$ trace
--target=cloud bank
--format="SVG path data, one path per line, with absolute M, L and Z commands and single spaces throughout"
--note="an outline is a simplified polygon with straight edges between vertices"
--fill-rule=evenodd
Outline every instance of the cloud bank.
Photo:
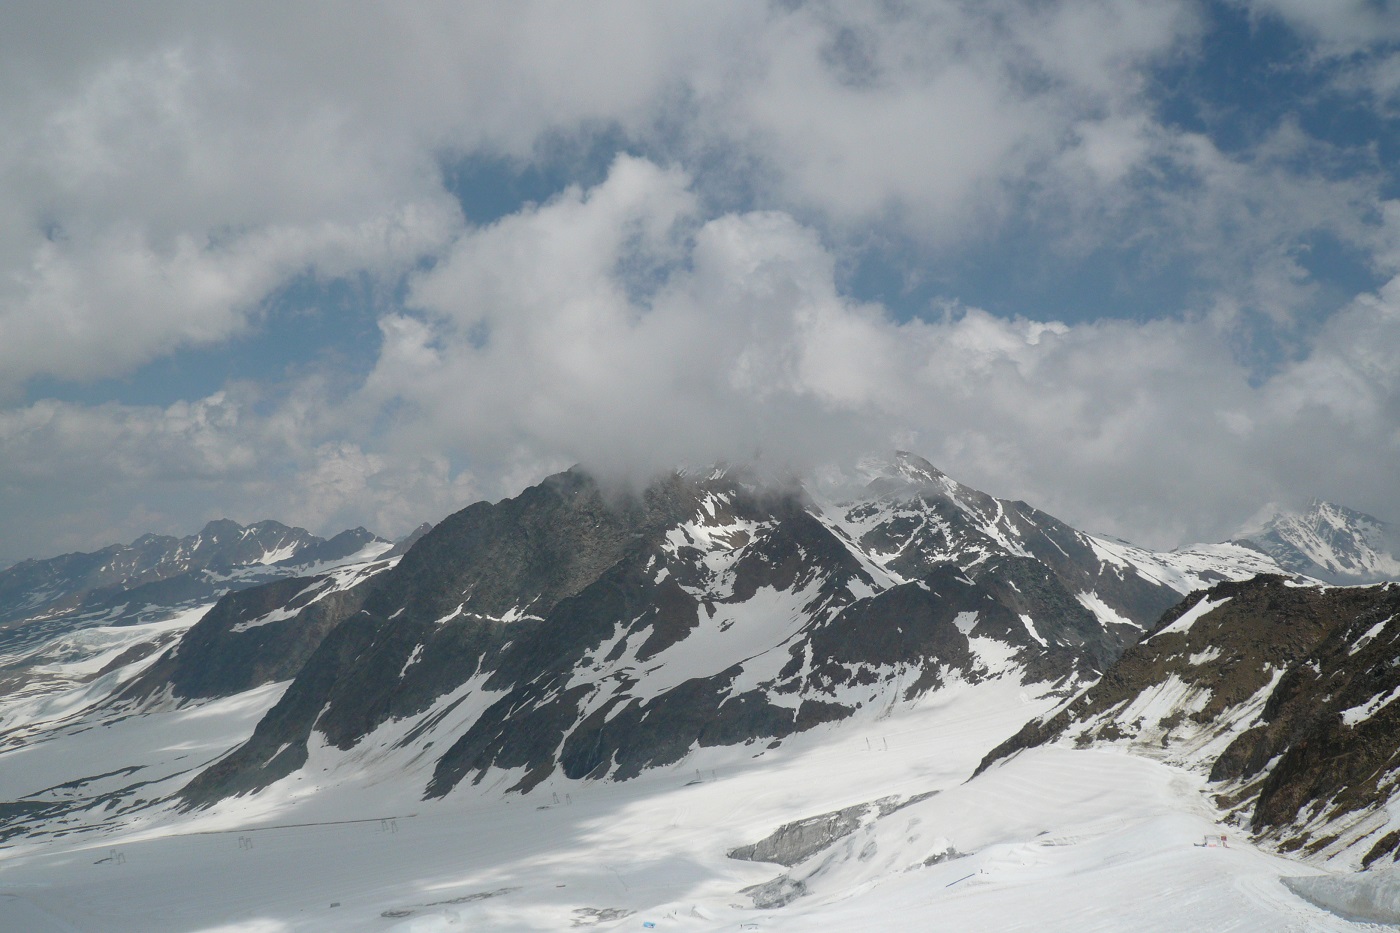
M 328 532 L 357 522 L 394 535 L 483 496 L 506 495 L 573 461 L 633 478 L 678 464 L 757 458 L 777 470 L 801 470 L 896 446 L 917 450 L 969 484 L 1030 501 L 1082 526 L 1162 547 L 1228 535 L 1265 502 L 1323 496 L 1400 520 L 1393 471 L 1400 445 L 1400 207 L 1386 196 L 1396 179 L 1374 142 L 1320 136 L 1286 107 L 1245 140 L 1165 115 L 1163 74 L 1196 66 L 1222 16 L 1283 26 L 1301 42 L 1316 94 L 1341 94 L 1393 127 L 1394 22 L 1367 4 L 1065 2 L 975 5 L 616 4 L 595 10 L 529 4 L 497 12 L 435 6 L 146 6 L 139 14 L 64 16 L 45 4 L 11 6 L 0 34 L 0 460 L 0 506 L 10 539 L 1 561 L 191 527 L 212 516 L 276 517 Z M 156 405 L 123 398 L 122 379 L 148 379 L 152 364 L 284 332 L 291 283 L 371 282 L 368 304 L 316 312 L 375 322 L 360 363 L 338 369 L 313 346 L 295 348 L 306 362 L 272 384 L 238 377 L 195 396 L 175 387 Z M 1032 301 L 984 308 L 972 266 L 1031 279 L 1059 266 L 1117 279 L 1113 301 L 1058 315 Z M 557 190 L 483 218 L 452 184 L 454 168 L 473 161 L 563 173 Z M 914 314 L 859 289 L 853 270 L 872 256 L 893 255 L 906 287 L 939 283 Z M 1132 286 L 1184 280 L 1166 311 Z M 1328 276 L 1323 246 L 1360 271 Z M 601 152 L 599 164 L 572 164 L 573 153 Z

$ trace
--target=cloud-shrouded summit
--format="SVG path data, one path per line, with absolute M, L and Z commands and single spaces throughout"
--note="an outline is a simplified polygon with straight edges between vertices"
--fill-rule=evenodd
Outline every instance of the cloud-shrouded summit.
M 12 4 L 0 17 L 0 510 L 7 532 L 0 563 L 198 526 L 211 517 L 277 518 L 322 532 L 359 523 L 392 536 L 476 498 L 508 494 L 572 462 L 633 477 L 677 464 L 742 459 L 802 472 L 901 446 L 977 487 L 1038 503 L 1078 525 L 1156 546 L 1230 537 L 1266 502 L 1301 505 L 1318 496 L 1393 521 L 1400 517 L 1393 470 L 1400 452 L 1400 135 L 1400 17 L 1381 4 L 1064 2 L 988 5 L 613 5 L 597 10 L 521 5 L 495 12 L 444 6 L 145 6 L 133 13 Z

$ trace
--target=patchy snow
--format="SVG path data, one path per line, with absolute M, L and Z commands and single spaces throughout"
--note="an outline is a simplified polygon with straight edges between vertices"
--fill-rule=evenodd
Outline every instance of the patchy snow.
M 1048 642 L 1038 631 L 1033 620 L 1029 614 L 1021 613 L 1019 618 L 1029 635 L 1033 639 L 1042 646 L 1047 646 Z
M 255 723 L 285 691 L 287 683 L 265 685 L 237 696 L 132 716 L 115 709 L 68 717 L 67 722 L 35 741 L 0 752 L 0 800 L 59 801 L 115 791 L 127 785 L 141 785 L 133 795 L 153 800 L 176 791 L 200 768 L 232 749 L 249 735 Z M 99 820 L 100 812 L 84 816 L 74 815 L 75 826 Z M 145 820 L 137 816 L 126 829 L 132 831 Z M 137 769 L 130 773 L 118 773 L 125 768 Z M 0 889 L 6 884 L 0 872 Z
M 410 667 L 411 667 L 420 660 L 423 652 L 423 644 L 418 644 L 413 649 L 399 671 L 399 679 L 402 679 Z
M 1272 507 L 1266 508 L 1260 515 L 1273 513 L 1269 520 L 1241 533 L 1242 537 L 1279 556 L 1280 560 L 1293 566 L 1315 567 L 1333 583 L 1365 583 L 1400 577 L 1400 556 L 1392 551 L 1396 544 L 1395 531 L 1371 516 L 1323 500 L 1314 500 L 1304 513 L 1279 512 Z
M 1086 539 L 1100 560 L 1109 565 L 1125 569 L 1132 568 L 1147 579 L 1161 583 L 1184 595 L 1197 590 L 1205 589 L 1222 580 L 1245 580 L 1262 573 L 1287 574 L 1272 558 L 1255 549 L 1235 543 L 1199 544 L 1168 552 L 1154 552 L 1123 542 L 1087 535 Z
M 858 543 L 863 534 L 878 523 L 880 516 L 874 516 L 863 522 L 850 519 L 848 510 L 830 503 L 823 503 L 811 514 L 834 534 L 842 543 L 863 569 L 876 583 L 881 590 L 909 581 L 904 576 L 888 569 L 884 562 L 878 560 Z M 861 595 L 853 588 L 853 595 Z
M 1085 591 L 1076 594 L 1077 600 L 1094 615 L 1097 620 L 1105 627 L 1119 625 L 1137 628 L 1141 627 L 1111 607 L 1096 593 Z
M 445 624 L 450 621 L 463 615 L 465 603 L 459 603 L 455 609 L 450 612 L 435 620 L 434 624 L 439 626 Z
M 235 633 L 239 633 L 262 626 L 295 618 L 305 607 L 320 601 L 329 595 L 347 590 L 369 578 L 390 569 L 398 563 L 398 557 L 390 560 L 377 562 L 340 564 L 328 570 L 318 579 L 311 583 L 285 604 L 262 616 L 236 624 L 230 630 Z M 314 592 L 315 596 L 308 600 L 303 600 L 307 595 Z
M 95 674 L 127 649 L 137 644 L 163 636 L 174 636 L 187 630 L 213 606 L 212 602 L 197 606 L 168 618 L 143 624 L 112 626 L 98 625 L 62 635 L 38 647 L 6 661 L 10 665 L 32 664 L 34 671 L 74 679 Z
M 1380 622 L 1373 625 L 1358 637 L 1349 650 L 1348 655 L 1353 655 L 1364 648 L 1373 639 L 1393 620 L 1394 616 L 1391 616 Z
M 28 653 L 25 658 L 31 665 L 29 682 L 0 698 L 0 747 L 19 741 L 24 737 L 100 704 L 119 686 L 156 661 L 162 652 L 154 651 L 144 659 L 97 676 L 98 672 L 109 666 L 126 651 L 147 642 L 161 644 L 172 640 L 195 624 L 212 607 L 211 603 L 197 606 L 166 619 L 146 624 L 92 628 L 61 636 Z
M 1199 666 L 1215 659 L 1221 656 L 1221 650 L 1216 646 L 1212 646 L 1202 651 L 1194 653 L 1188 657 L 1188 663 L 1194 666 Z
M 1145 641 L 1151 641 L 1159 636 L 1172 633 L 1178 633 L 1183 634 L 1190 630 L 1194 624 L 1207 614 L 1229 601 L 1230 597 L 1225 597 L 1215 600 L 1203 597 L 1190 609 L 1167 626 L 1148 637 Z
M 765 679 L 774 677 L 789 659 L 784 643 L 811 620 L 806 608 L 817 590 L 816 584 L 793 592 L 761 587 L 744 603 L 716 605 L 713 617 L 702 611 L 699 624 L 688 636 L 647 661 L 637 674 L 641 680 L 633 690 L 635 696 L 646 698 L 654 697 L 692 678 L 707 678 L 740 663 L 745 669 L 745 681 L 755 685 Z
M 1377 694 L 1365 703 L 1345 710 L 1340 714 L 1345 725 L 1352 727 L 1374 716 L 1377 712 L 1400 696 L 1400 685 L 1387 693 Z
M 268 565 L 275 564 L 294 555 L 299 546 L 299 542 L 294 541 L 277 548 L 267 550 L 259 557 L 250 562 L 260 565 Z
M 1200 710 L 1208 703 L 1212 692 L 1208 687 L 1186 682 L 1175 674 L 1170 674 L 1164 681 L 1146 688 L 1122 705 L 1088 721 L 1089 731 L 1095 731 L 1101 724 L 1111 722 L 1117 724 L 1120 730 L 1127 734 L 1127 742 L 1149 742 L 1163 731 L 1163 723 L 1170 717 L 1181 717 Z
M 289 620 L 296 617 L 304 606 L 293 608 L 282 606 L 254 619 L 235 624 L 230 630 L 233 633 L 240 633 L 269 624 Z M 316 589 L 319 584 L 307 588 L 297 595 L 293 601 Z M 314 599 L 309 602 L 318 601 Z

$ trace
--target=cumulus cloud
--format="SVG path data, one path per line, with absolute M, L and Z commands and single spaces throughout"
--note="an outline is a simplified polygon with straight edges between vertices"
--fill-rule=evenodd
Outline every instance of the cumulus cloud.
M 892 214 L 917 231 L 942 242 L 980 233 L 1004 218 L 1017 196 L 1072 167 L 1087 166 L 1096 181 L 1116 182 L 1145 154 L 1142 85 L 1145 67 L 1173 52 L 1197 28 L 1190 7 L 1119 0 L 1087 3 L 932 5 L 909 11 L 874 3 L 804 6 L 776 19 L 754 45 L 757 72 L 713 99 L 715 118 L 733 138 L 750 142 L 775 167 L 779 183 L 792 198 L 849 222 Z
M 410 301 L 419 314 L 389 319 L 384 357 L 365 389 L 381 404 L 403 404 L 393 443 L 411 450 L 450 447 L 475 470 L 497 476 L 512 463 L 579 460 L 608 471 L 661 469 L 678 462 L 758 457 L 782 469 L 802 469 L 900 443 L 922 450 L 953 473 L 1003 494 L 1024 496 L 1094 527 L 1163 545 L 1229 534 L 1261 501 L 1286 500 L 1301 488 L 1388 511 L 1396 508 L 1384 466 L 1396 454 L 1400 391 L 1386 348 L 1396 336 L 1396 285 L 1359 300 L 1324 329 L 1311 355 L 1260 383 L 1229 353 L 1218 322 L 1207 318 L 1065 324 L 998 318 L 972 307 L 952 311 L 942 320 L 897 322 L 880 307 L 851 302 L 835 286 L 833 257 L 813 230 L 776 211 L 732 214 L 698 222 L 680 173 L 632 159 L 618 161 L 607 180 L 463 237 L 443 264 L 416 278 Z M 636 250 L 663 276 L 642 299 L 635 296 Z M 1335 450 L 1365 451 L 1347 467 L 1335 463 Z
M 271 415 L 260 411 L 267 403 L 253 387 L 241 386 L 206 398 L 165 407 L 118 405 L 86 406 L 47 400 L 0 413 L 0 489 L 7 500 L 6 532 L 12 558 L 86 549 L 132 538 L 147 531 L 184 535 L 205 521 L 227 516 L 247 523 L 268 517 L 328 532 L 360 524 L 398 534 L 425 520 L 435 520 L 481 496 L 470 475 L 451 470 L 445 455 L 388 455 L 367 450 L 335 424 L 344 414 L 322 386 L 303 386 L 298 396 L 283 400 Z M 46 550 L 35 550 L 34 542 L 45 542 Z
M 1125 0 L 987 7 L 938 4 L 897 16 L 885 5 L 620 4 L 593 11 L 523 3 L 498 12 L 449 4 L 227 7 L 153 3 L 129 13 L 55 17 L 45 4 L 15 6 L 1 44 L 7 92 L 0 111 L 0 376 L 12 391 L 36 374 L 79 380 L 120 374 L 184 347 L 213 344 L 258 325 L 260 301 L 307 269 L 331 276 L 360 269 L 390 277 L 439 249 L 462 223 L 439 175 L 442 161 L 477 151 L 529 159 L 543 139 L 613 125 L 640 147 L 690 161 L 721 152 L 768 179 L 770 207 L 792 202 L 850 224 L 887 216 L 935 242 L 951 243 L 1005 217 L 1014 191 L 1061 162 L 1075 163 L 1105 185 L 1122 179 L 1147 151 L 1141 69 L 1192 33 L 1194 19 L 1186 8 Z

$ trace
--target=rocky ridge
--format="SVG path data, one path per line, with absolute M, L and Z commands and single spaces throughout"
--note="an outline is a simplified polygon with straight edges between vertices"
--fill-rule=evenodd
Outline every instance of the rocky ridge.
M 267 583 L 323 572 L 390 553 L 392 544 L 361 528 L 345 531 L 327 540 L 271 520 L 244 526 L 228 520 L 209 522 L 199 533 L 185 537 L 146 535 L 127 545 L 114 545 L 93 553 L 75 553 L 44 560 L 26 560 L 0 573 L 0 692 L 7 700 L 50 693 L 106 673 L 107 665 L 83 665 L 83 659 L 104 656 L 113 648 L 125 649 L 107 660 L 120 667 L 171 647 L 194 619 L 179 620 L 204 611 L 223 594 L 256 589 Z M 277 598 L 267 594 L 253 599 Z
M 1400 853 L 1400 825 L 1390 813 L 1400 799 L 1400 706 L 1392 702 L 1400 696 L 1400 584 L 1340 588 L 1301 584 L 1277 575 L 1223 584 L 1193 594 L 1164 618 L 1088 689 L 1049 718 L 1033 721 L 987 756 L 979 771 L 1023 748 L 1049 743 L 1123 747 L 1207 774 L 1213 801 L 1229 818 L 1279 850 L 1366 867 Z

